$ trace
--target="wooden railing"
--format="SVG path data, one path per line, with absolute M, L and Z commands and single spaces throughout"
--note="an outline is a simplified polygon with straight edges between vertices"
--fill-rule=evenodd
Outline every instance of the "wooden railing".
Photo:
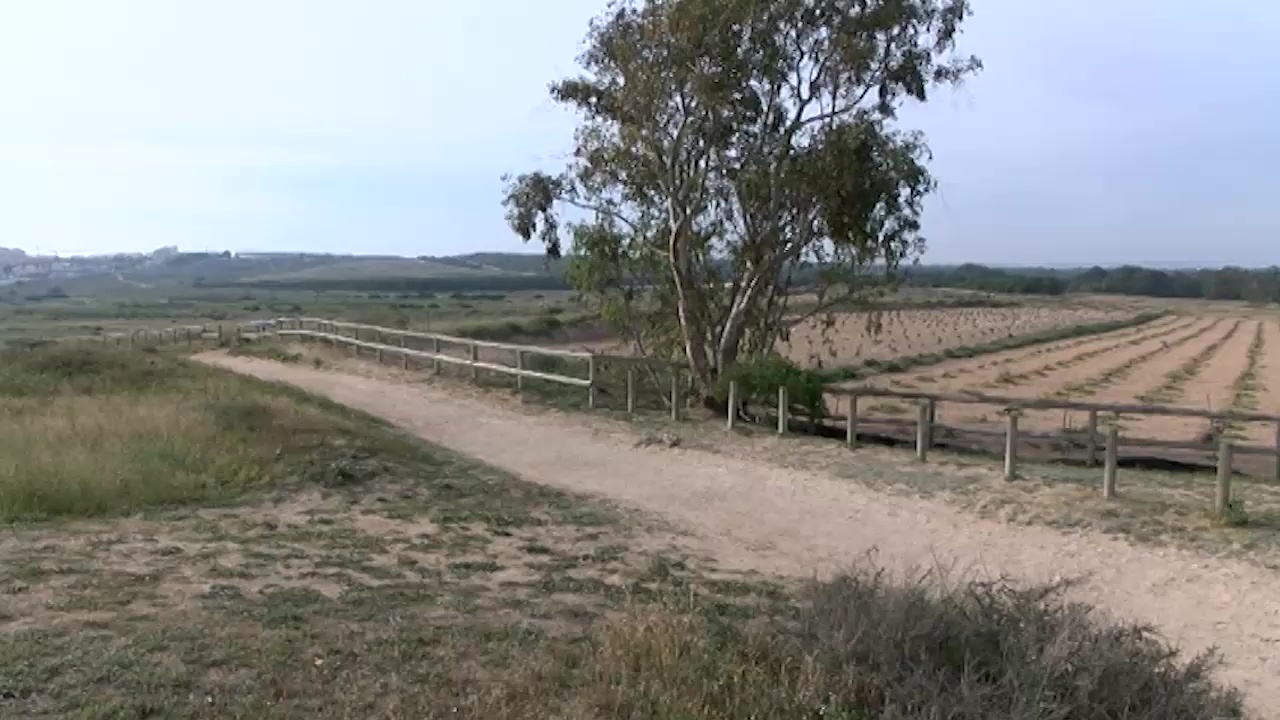
M 482 370 L 515 377 L 520 390 L 526 378 L 583 388 L 587 391 L 587 405 L 593 408 L 596 400 L 595 385 L 596 356 L 591 353 L 480 340 L 435 333 L 418 332 L 357 323 L 311 318 L 284 318 L 276 321 L 274 332 L 279 336 L 311 340 L 351 348 L 355 355 L 366 349 L 375 354 L 380 362 L 387 355 L 398 355 L 404 368 L 408 369 L 412 360 L 428 361 L 434 372 L 439 373 L 443 364 L 470 368 L 474 380 Z M 550 357 L 582 361 L 586 366 L 586 378 L 530 369 L 527 365 L 530 357 Z M 481 350 L 498 351 L 511 354 L 515 364 L 511 366 L 481 359 Z M 451 347 L 465 349 L 465 357 L 446 352 Z M 410 346 L 429 342 L 430 350 Z
M 1012 397 L 982 394 L 905 391 L 869 386 L 853 387 L 834 385 L 825 388 L 827 396 L 844 399 L 844 436 L 849 448 L 857 447 L 865 423 L 908 429 L 913 437 L 917 459 L 926 462 L 939 430 L 1003 439 L 1004 477 L 1011 480 L 1017 476 L 1020 450 L 1028 441 L 1068 442 L 1083 450 L 1085 463 L 1097 466 L 1099 453 L 1103 458 L 1102 494 L 1114 498 L 1121 445 L 1216 453 L 1217 485 L 1214 509 L 1220 515 L 1227 512 L 1236 456 L 1259 455 L 1274 458 L 1273 479 L 1280 483 L 1280 414 L 1217 410 L 1159 405 L 1097 403 L 1043 398 Z M 135 345 L 151 342 L 195 345 L 196 341 L 238 342 L 268 337 L 293 338 L 350 348 L 354 354 L 370 351 L 382 362 L 386 356 L 398 356 L 406 369 L 414 362 L 428 363 L 436 373 L 446 364 L 470 369 L 473 380 L 483 371 L 515 377 L 517 389 L 522 390 L 526 378 L 585 389 L 587 407 L 595 408 L 600 387 L 598 372 L 601 363 L 615 363 L 626 368 L 626 412 L 636 410 L 635 368 L 651 362 L 641 358 L 491 341 L 315 318 L 279 318 L 270 320 L 167 328 L 71 339 L 79 341 Z M 1214 443 L 1120 436 L 1119 418 L 1138 415 L 1207 419 L 1219 429 Z M 937 422 L 937 409 L 944 403 L 999 407 L 1005 418 L 1003 430 L 950 426 Z M 1018 425 L 1023 411 L 1048 410 L 1088 413 L 1084 431 L 1064 431 L 1051 434 L 1027 432 Z M 911 419 L 860 416 L 862 398 L 890 398 L 917 402 L 916 416 Z M 1265 423 L 1274 428 L 1275 443 L 1263 446 L 1236 442 L 1222 429 L 1229 423 Z M 583 363 L 585 378 L 529 368 L 529 358 L 551 357 Z M 778 434 L 790 430 L 790 402 L 785 388 L 779 388 L 776 411 Z M 682 396 L 679 371 L 671 373 L 670 406 L 672 419 L 679 419 Z M 742 411 L 737 384 L 729 383 L 727 424 L 731 429 Z M 481 357 L 483 353 L 510 354 L 512 366 Z

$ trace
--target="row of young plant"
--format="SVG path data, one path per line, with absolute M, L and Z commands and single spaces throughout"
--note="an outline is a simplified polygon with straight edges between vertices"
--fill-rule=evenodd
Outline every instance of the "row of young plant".
M 1186 327 L 1192 323 L 1180 322 L 1174 317 L 1172 323 L 1159 320 L 1147 324 L 1100 335 L 1093 335 L 1045 344 L 1022 352 L 1014 351 L 996 355 L 989 361 L 951 367 L 936 376 L 924 374 L 906 378 L 890 378 L 890 385 L 905 388 L 914 387 L 917 382 L 931 383 L 937 379 L 950 380 L 966 377 L 981 371 L 1001 368 L 1035 358 L 1066 352 L 1093 344 L 1105 339 L 1121 342 L 1135 337 L 1144 338 L 1160 337 Z M 1115 347 L 1109 344 L 1107 348 Z M 994 387 L 989 384 L 985 387 Z
M 824 371 L 803 368 L 779 355 L 773 355 L 754 362 L 741 364 L 723 377 L 716 393 L 722 401 L 727 399 L 729 381 L 737 382 L 739 398 L 746 407 L 768 408 L 776 407 L 779 387 L 785 387 L 794 414 L 816 420 L 826 416 L 825 386 L 832 382 L 862 379 L 878 373 L 900 372 L 915 367 L 920 367 L 960 358 L 1099 334 L 1123 329 L 1144 327 L 1166 314 L 1162 313 L 1146 313 L 1126 319 L 1060 328 L 1043 333 L 1007 338 L 995 343 L 951 348 L 937 352 L 886 361 L 868 360 L 856 367 Z
M 1165 404 L 1173 402 L 1182 396 L 1187 384 L 1203 370 L 1229 341 L 1233 339 L 1242 325 L 1242 321 L 1236 321 L 1222 336 L 1164 376 L 1160 383 L 1135 396 L 1139 401 L 1152 404 Z
M 1163 342 L 1158 346 L 1131 358 L 1115 366 L 1109 367 L 1081 380 L 1065 384 L 1050 392 L 1046 395 L 1057 399 L 1084 398 L 1090 397 L 1128 378 L 1140 367 L 1154 358 L 1184 345 L 1204 335 L 1217 326 L 1218 322 L 1199 327 L 1194 331 L 1171 342 Z
M 1144 325 L 1164 316 L 1165 312 L 1151 312 L 1115 320 L 1056 328 L 1042 332 L 1002 338 L 992 342 L 952 347 L 933 352 L 901 357 L 889 360 L 868 359 L 858 364 L 819 371 L 819 375 L 825 382 L 837 382 L 864 379 L 873 375 L 902 372 L 916 368 L 940 363 L 947 360 L 968 358 L 1068 339 L 1096 335 L 1126 328 Z
M 956 340 L 958 335 L 971 343 L 1018 334 L 1013 328 L 1032 326 L 1035 332 L 1043 332 L 1080 323 L 1063 322 L 1069 315 L 1057 309 L 1051 310 L 1018 308 L 1010 310 L 984 310 L 976 312 L 965 310 L 953 312 L 914 312 L 908 316 L 896 311 L 884 311 L 882 319 L 882 332 L 873 338 L 874 344 L 896 355 L 917 347 L 934 348 L 944 346 Z
M 1163 338 L 1183 331 L 1193 325 L 1195 321 L 1189 323 L 1178 323 L 1155 332 L 1145 333 L 1123 339 L 1086 351 L 1018 373 L 1003 371 L 994 378 L 981 384 L 980 388 L 987 389 L 1016 386 L 1035 378 L 1044 378 L 1057 371 L 1081 365 L 1095 358 L 1107 355 L 1127 347 L 1139 347 L 1159 339 L 1166 348 Z
M 1260 394 L 1267 390 L 1260 376 L 1260 369 L 1266 355 L 1266 346 L 1263 323 L 1258 322 L 1247 353 L 1246 365 L 1233 382 L 1229 410 L 1239 412 L 1258 411 L 1260 404 Z M 1221 429 L 1227 436 L 1237 439 L 1243 437 L 1243 423 L 1229 422 Z

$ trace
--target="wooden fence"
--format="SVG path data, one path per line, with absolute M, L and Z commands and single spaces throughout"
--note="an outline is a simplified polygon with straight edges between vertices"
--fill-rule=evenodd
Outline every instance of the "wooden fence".
M 514 377 L 517 391 L 523 391 L 526 378 L 584 389 L 588 408 L 596 408 L 601 384 L 600 370 L 603 363 L 623 366 L 625 370 L 625 400 L 627 413 L 635 413 L 637 394 L 637 369 L 650 362 L 642 358 L 549 348 L 539 346 L 490 341 L 433 333 L 411 331 L 357 323 L 311 318 L 285 318 L 274 321 L 273 334 L 350 348 L 357 356 L 363 349 L 373 353 L 381 363 L 386 356 L 399 356 L 403 367 L 407 369 L 412 359 L 429 362 L 433 372 L 440 373 L 443 364 L 469 368 L 473 381 L 483 371 Z M 530 361 L 536 358 L 554 358 L 579 362 L 584 370 L 584 377 L 532 369 Z M 671 374 L 670 411 L 673 419 L 679 419 L 681 401 L 680 374 L 676 372 Z M 512 361 L 511 365 L 482 358 L 482 352 L 504 355 Z M 429 344 L 429 349 L 410 346 Z
M 1020 450 L 1030 441 L 1068 442 L 1083 450 L 1086 464 L 1097 465 L 1102 454 L 1102 495 L 1114 498 L 1121 445 L 1214 453 L 1217 475 L 1214 511 L 1221 516 L 1228 512 L 1236 457 L 1257 454 L 1273 458 L 1273 479 L 1280 483 L 1280 414 L 1220 411 L 1158 405 L 1092 403 L 1044 398 L 1020 398 L 971 393 L 932 393 L 834 385 L 824 388 L 828 396 L 844 399 L 844 437 L 849 448 L 857 447 L 865 418 L 859 414 L 861 398 L 890 398 L 917 402 L 915 419 L 874 418 L 876 424 L 904 428 L 912 432 L 917 460 L 926 461 L 940 429 L 1003 440 L 1004 477 L 1009 481 L 1017 477 Z M 527 378 L 584 389 L 587 408 L 595 408 L 601 383 L 598 371 L 603 362 L 625 366 L 626 412 L 633 413 L 636 407 L 636 368 L 654 363 L 641 358 L 506 343 L 313 318 L 282 318 L 242 323 L 176 327 L 70 340 L 134 346 L 150 342 L 192 345 L 212 340 L 224 344 L 274 337 L 318 342 L 351 349 L 354 355 L 367 350 L 383 362 L 386 356 L 398 357 L 406 369 L 413 360 L 427 362 L 437 374 L 445 364 L 467 368 L 475 380 L 481 371 L 513 376 L 519 391 Z M 1220 428 L 1213 443 L 1120 436 L 1119 418 L 1134 415 L 1203 418 Z M 937 409 L 944 403 L 999 407 L 1005 418 L 1003 430 L 948 426 L 937 422 Z M 1030 410 L 1087 412 L 1087 425 L 1084 431 L 1037 435 L 1019 428 L 1020 413 Z M 1275 428 L 1275 444 L 1260 446 L 1235 442 L 1222 429 L 1228 423 L 1265 423 Z M 584 377 L 530 368 L 530 358 L 548 357 L 579 362 L 585 367 Z M 679 370 L 662 363 L 671 372 L 669 404 L 672 419 L 679 419 L 683 396 Z M 778 434 L 789 432 L 791 407 L 785 386 L 778 390 L 776 412 Z M 729 383 L 727 425 L 732 430 L 742 410 L 737 383 Z M 481 357 L 485 353 L 509 354 L 512 366 Z
M 944 428 L 979 435 L 997 436 L 1003 439 L 1004 476 L 1007 481 L 1017 478 L 1020 448 L 1028 441 L 1073 442 L 1083 449 L 1088 465 L 1097 465 L 1099 452 L 1103 453 L 1102 495 L 1107 498 L 1115 497 L 1120 444 L 1216 453 L 1217 488 L 1213 512 L 1221 516 L 1228 512 L 1231 496 L 1231 480 L 1236 470 L 1233 459 L 1249 453 L 1273 458 L 1272 479 L 1280 483 L 1280 415 L 1270 413 L 1218 411 L 1155 405 L 1093 403 L 1039 398 L 1020 398 L 971 393 L 932 393 L 890 390 L 882 388 L 828 386 L 827 394 L 845 399 L 845 439 L 850 448 L 857 446 L 860 420 L 859 403 L 860 398 L 878 397 L 917 401 L 917 413 L 913 420 L 878 419 L 880 423 L 906 425 L 913 429 L 917 460 L 926 461 L 937 431 Z M 1167 440 L 1120 436 L 1119 419 L 1125 415 L 1203 418 L 1212 422 L 1217 429 L 1215 442 Z M 938 407 L 943 403 L 997 406 L 1005 417 L 1005 428 L 1001 431 L 947 427 L 936 421 Z M 1028 433 L 1019 428 L 1019 417 L 1026 410 L 1053 410 L 1086 412 L 1089 420 L 1084 431 L 1047 434 Z M 1224 430 L 1227 423 L 1265 423 L 1274 429 L 1274 444 L 1255 446 L 1235 442 Z M 779 432 L 785 432 L 786 394 L 784 387 L 779 394 Z M 735 416 L 732 399 L 729 414 Z

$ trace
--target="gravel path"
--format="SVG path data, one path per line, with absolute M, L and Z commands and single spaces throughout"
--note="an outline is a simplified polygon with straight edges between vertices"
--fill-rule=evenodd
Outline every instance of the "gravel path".
M 897 569 L 942 563 L 978 572 L 1038 582 L 1066 576 L 1085 578 L 1072 595 L 1119 616 L 1152 623 L 1190 652 L 1216 645 L 1227 659 L 1221 677 L 1246 691 L 1252 709 L 1262 717 L 1280 716 L 1280 575 L 1247 562 L 1219 559 L 1173 549 L 1144 547 L 1098 535 L 1019 526 L 975 518 L 936 501 L 889 496 L 831 476 L 782 468 L 698 450 L 635 447 L 633 437 L 598 429 L 584 417 L 501 408 L 433 386 L 351 375 L 210 352 L 199 360 L 260 378 L 288 383 L 383 418 L 427 440 L 541 484 L 594 495 L 660 515 L 688 534 L 695 548 L 715 556 L 726 567 L 794 575 L 825 575 L 875 551 L 879 563 Z M 882 465 L 893 461 L 872 458 L 865 461 Z M 893 472 L 893 467 L 875 467 L 874 472 Z

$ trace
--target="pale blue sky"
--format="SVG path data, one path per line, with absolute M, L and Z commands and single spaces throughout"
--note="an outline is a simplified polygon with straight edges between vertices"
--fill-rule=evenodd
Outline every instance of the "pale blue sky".
M 605 5 L 599 0 L 454 2 L 442 0 L 7 0 L 0 4 L 0 246 L 64 253 L 141 250 L 174 243 L 185 249 L 253 249 L 422 254 L 522 249 L 502 222 L 500 174 L 540 166 L 551 168 L 570 145 L 573 122 L 546 99 L 546 83 L 574 70 L 573 58 L 589 17 Z M 1187 0 L 974 0 L 976 13 L 962 42 L 988 65 L 981 77 L 904 118 L 931 135 L 940 187 L 926 217 L 930 261 L 1028 263 L 1198 262 L 1263 265 L 1280 262 L 1280 101 L 1274 97 L 1280 63 L 1269 46 L 1280 33 L 1280 5 L 1262 0 L 1210 3 Z

